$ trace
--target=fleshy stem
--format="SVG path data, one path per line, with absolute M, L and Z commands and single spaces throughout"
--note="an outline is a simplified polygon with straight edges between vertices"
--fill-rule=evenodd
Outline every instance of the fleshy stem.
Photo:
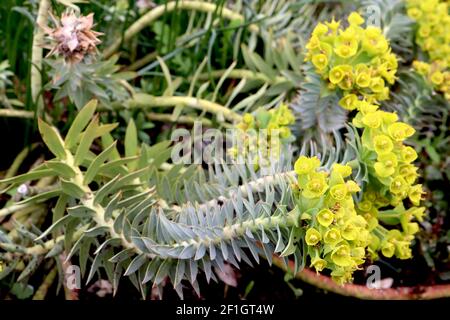
M 134 97 L 126 102 L 127 106 L 122 103 L 117 103 L 112 105 L 113 110 L 119 110 L 128 108 L 133 109 L 138 108 L 146 110 L 151 108 L 160 107 L 173 107 L 178 106 L 187 107 L 195 109 L 217 115 L 219 118 L 223 116 L 227 120 L 233 122 L 241 122 L 242 116 L 232 110 L 213 102 L 206 100 L 192 97 L 182 96 L 154 96 L 140 93 L 135 95 Z M 98 107 L 98 111 L 108 111 L 112 109 L 105 106 Z
M 63 241 L 65 237 L 66 236 L 62 235 L 55 238 L 47 241 L 42 244 L 37 244 L 32 247 L 26 248 L 25 254 L 30 255 L 42 255 L 47 253 L 59 243 Z M 72 237 L 75 240 L 80 238 L 87 229 L 86 225 L 75 232 Z
M 234 238 L 243 236 L 247 229 L 253 231 L 262 230 L 260 229 L 268 230 L 274 228 L 278 226 L 285 227 L 292 227 L 297 225 L 298 221 L 298 215 L 296 211 L 290 211 L 286 216 L 282 215 L 253 219 L 249 221 L 241 222 L 228 226 L 223 229 L 223 233 L 225 237 L 224 240 L 230 240 Z
M 250 221 L 241 222 L 227 226 L 223 230 L 224 238 L 202 240 L 202 243 L 209 245 L 210 242 L 217 244 L 223 239 L 227 240 L 242 236 L 248 228 L 252 231 L 262 229 L 267 230 L 279 225 L 290 227 L 297 225 L 298 214 L 295 210 L 285 215 L 280 215 L 253 219 Z M 143 253 L 136 246 L 131 243 L 121 235 L 117 234 L 114 229 L 112 223 L 108 223 L 104 218 L 104 209 L 99 205 L 95 205 L 93 201 L 92 191 L 85 185 L 81 182 L 86 193 L 86 197 L 82 201 L 83 205 L 94 210 L 96 214 L 94 219 L 98 226 L 103 226 L 108 227 L 111 237 L 120 239 L 125 247 L 133 250 L 139 254 Z M 260 178 L 251 182 L 247 185 L 239 187 L 243 196 L 247 195 L 249 191 L 255 192 L 263 188 L 268 183 L 273 183 L 276 177 L 275 175 Z M 50 240 L 42 244 L 26 249 L 26 254 L 37 255 L 44 254 L 52 249 L 58 242 L 65 240 L 63 235 L 55 239 Z M 76 176 L 72 179 L 77 183 L 83 180 L 83 175 L 77 166 L 71 165 L 76 172 Z M 201 245 L 199 241 L 195 239 L 176 244 L 173 246 L 187 246 L 191 244 Z M 86 229 L 84 226 L 73 235 L 73 239 L 78 239 Z M 295 176 L 295 172 L 291 171 L 283 174 L 283 176 L 290 177 Z M 228 195 L 228 199 L 234 196 L 239 191 L 235 190 Z M 66 161 L 69 164 L 74 162 L 70 155 Z M 207 206 L 210 202 L 199 205 L 202 206 Z M 177 211 L 181 210 L 178 207 Z
M 225 226 L 223 229 L 223 236 L 221 237 L 212 238 L 208 237 L 200 240 L 194 238 L 188 241 L 184 241 L 179 243 L 175 243 L 171 246 L 175 248 L 180 247 L 187 247 L 190 245 L 194 245 L 198 247 L 202 244 L 207 247 L 211 245 L 211 244 L 216 245 L 220 244 L 223 240 L 227 241 L 241 238 L 248 230 L 252 231 L 267 230 L 274 230 L 277 226 L 290 228 L 297 225 L 298 217 L 298 213 L 294 210 L 285 215 L 279 215 L 267 217 L 263 217 L 242 222 L 240 221 L 230 225 Z
M 227 74 L 227 78 L 238 79 L 245 79 L 243 78 L 254 80 L 258 80 L 272 84 L 275 84 L 283 82 L 288 81 L 288 79 L 282 76 L 278 76 L 272 79 L 262 73 L 256 72 L 250 70 L 240 69 L 234 69 Z M 210 78 L 219 78 L 223 76 L 228 70 L 215 70 L 209 73 L 205 73 L 198 75 L 198 80 L 207 80 Z M 188 79 L 192 80 L 193 76 Z
M 42 283 L 39 287 L 32 299 L 35 300 L 44 300 L 47 294 L 49 289 L 52 285 L 55 279 L 58 274 L 58 269 L 55 265 L 55 267 L 53 267 L 51 271 L 47 274 Z
M 14 204 L 8 207 L 1 209 L 0 210 L 0 218 L 7 216 L 20 210 L 31 208 L 35 208 L 34 209 L 38 207 L 36 203 L 25 203 L 23 204 Z
M 42 86 L 42 79 L 41 75 L 43 56 L 43 48 L 42 46 L 45 34 L 43 29 L 40 27 L 47 24 L 48 19 L 48 15 L 51 9 L 51 4 L 50 0 L 40 0 L 39 8 L 36 23 L 36 28 L 33 40 L 31 63 L 31 91 L 33 102 L 36 104 L 38 112 L 42 110 L 44 105 L 43 97 L 40 93 Z
M 139 249 L 131 243 L 122 235 L 117 233 L 114 228 L 112 220 L 108 221 L 105 220 L 105 210 L 100 204 L 95 204 L 94 199 L 94 194 L 88 185 L 84 181 L 84 176 L 79 167 L 75 163 L 74 158 L 70 152 L 66 152 L 66 158 L 64 161 L 75 171 L 75 175 L 71 180 L 78 185 L 84 190 L 85 194 L 81 199 L 82 204 L 88 208 L 93 210 L 95 214 L 93 218 L 98 226 L 107 227 L 111 237 L 120 239 L 124 247 L 133 250 L 137 253 L 142 253 Z
M 179 124 L 193 124 L 198 121 L 203 123 L 202 124 L 209 127 L 213 125 L 212 121 L 208 119 L 206 119 L 199 117 L 197 118 L 189 116 L 181 116 L 174 118 L 172 114 L 156 113 L 150 113 L 150 112 L 145 114 L 147 118 L 151 121 L 169 123 L 171 122 Z
M 0 109 L 0 117 L 22 118 L 29 119 L 33 119 L 35 114 L 31 111 L 22 110 L 10 109 Z M 33 66 L 33 70 L 35 69 Z M 39 76 L 40 78 L 40 73 Z
M 248 197 L 249 190 L 254 193 L 264 190 L 265 186 L 269 184 L 273 184 L 277 178 L 281 178 L 285 177 L 289 179 L 293 179 L 296 175 L 295 171 L 288 171 L 288 172 L 272 175 L 264 176 L 258 179 L 243 185 L 238 188 L 232 187 L 228 194 L 198 205 L 201 209 L 206 210 L 210 207 L 216 205 L 217 201 L 225 201 L 233 198 L 240 194 L 244 197 Z
M 222 195 L 214 199 L 198 204 L 197 209 L 205 211 L 212 207 L 217 205 L 218 201 L 224 202 L 235 198 L 239 194 L 244 197 L 248 197 L 249 190 L 254 193 L 259 192 L 263 190 L 267 184 L 273 184 L 275 181 L 275 179 L 285 177 L 289 179 L 294 178 L 296 174 L 295 171 L 291 171 L 283 173 L 277 174 L 264 176 L 256 180 L 252 181 L 237 188 L 236 187 L 232 187 L 227 191 L 225 195 Z M 176 212 L 179 212 L 183 209 L 179 206 L 173 205 L 169 208 Z
M 154 60 L 155 60 L 158 55 L 157 52 L 152 52 L 146 55 L 142 58 L 136 61 L 128 67 L 124 68 L 124 71 L 134 71 L 143 67 Z
M 29 146 L 27 146 L 17 155 L 12 164 L 7 171 L 3 179 L 7 179 L 12 177 L 16 175 L 20 167 L 29 154 L 39 145 L 38 143 L 34 143 Z M 2 190 L 5 186 L 1 184 L 0 185 L 0 190 Z M 2 111 L 1 109 L 0 112 Z
M 241 15 L 226 8 L 219 9 L 217 5 L 213 3 L 208 3 L 201 1 L 186 1 L 181 0 L 177 1 L 172 1 L 158 6 L 148 12 L 135 22 L 125 31 L 123 39 L 118 39 L 109 47 L 105 50 L 103 54 L 105 58 L 108 58 L 114 54 L 119 48 L 123 40 L 124 42 L 128 41 L 146 27 L 155 21 L 164 14 L 165 14 L 174 10 L 192 10 L 210 13 L 216 12 L 221 14 L 222 17 L 231 20 L 236 20 L 244 22 L 245 18 Z M 249 29 L 254 32 L 258 32 L 259 28 L 256 24 L 249 25 Z

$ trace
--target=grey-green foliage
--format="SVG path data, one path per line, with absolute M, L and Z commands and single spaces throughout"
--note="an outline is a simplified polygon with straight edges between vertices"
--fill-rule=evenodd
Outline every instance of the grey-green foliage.
M 52 80 L 45 88 L 49 90 L 54 89 L 56 92 L 54 97 L 55 101 L 59 101 L 66 97 L 80 109 L 90 100 L 94 98 L 98 99 L 105 105 L 112 101 L 119 102 L 126 100 L 131 96 L 130 87 L 125 81 L 134 78 L 135 74 L 131 72 L 119 72 L 120 67 L 116 63 L 119 56 L 114 56 L 106 61 L 75 63 L 68 63 L 61 59 L 47 58 L 46 62 L 50 67 L 49 74 Z
M 241 13 L 243 11 L 248 21 L 257 21 L 262 38 L 270 35 L 275 39 L 285 38 L 290 34 L 295 34 L 297 37 L 296 47 L 300 47 L 304 45 L 309 37 L 310 33 L 315 26 L 317 20 L 326 20 L 334 16 L 339 16 L 343 9 L 342 5 L 347 1 L 329 0 L 310 1 L 308 0 L 270 0 L 266 1 L 238 1 L 234 8 Z M 249 46 L 254 47 L 256 39 L 251 39 Z M 305 17 L 313 17 L 316 19 L 305 19 Z
M 246 81 L 243 92 L 248 92 L 255 87 L 260 89 L 245 100 L 255 101 L 245 110 L 254 110 L 259 107 L 269 108 L 280 102 L 293 100 L 298 90 L 305 81 L 303 51 L 311 32 L 316 24 L 315 20 L 326 20 L 339 15 L 343 8 L 340 1 L 311 1 L 297 0 L 293 1 L 285 0 L 274 0 L 262 2 L 254 1 L 237 1 L 236 10 L 243 12 L 249 21 L 258 21 L 259 33 L 253 33 L 242 50 L 245 68 L 265 76 L 266 80 L 258 80 L 242 79 L 241 84 Z M 259 44 L 264 48 L 262 55 L 257 53 Z M 305 110 L 307 117 L 313 117 L 311 109 Z M 315 17 L 315 19 L 307 19 L 303 17 Z
M 301 56 L 296 53 L 292 42 L 296 35 L 291 35 L 274 47 L 275 40 L 268 36 L 264 41 L 265 45 L 264 55 L 263 57 L 246 46 L 242 46 L 242 53 L 247 68 L 255 74 L 262 75 L 258 78 L 243 78 L 233 93 L 233 96 L 237 96 L 240 92 L 246 94 L 246 98 L 233 106 L 233 109 L 237 111 L 241 109 L 247 112 L 253 111 L 260 107 L 268 109 L 282 102 L 290 99 L 290 95 L 294 94 L 298 84 L 302 80 L 303 76 L 301 72 L 302 60 Z M 251 92 L 256 88 L 257 92 Z M 238 88 L 241 90 L 237 93 Z
M 416 133 L 414 137 L 410 142 L 419 154 L 424 151 L 431 161 L 432 164 L 438 168 L 437 170 L 431 166 L 427 166 L 426 170 L 426 174 L 431 173 L 437 177 L 443 177 L 441 175 L 449 172 L 450 165 L 448 159 L 449 150 L 448 146 L 450 141 L 449 133 L 450 123 L 450 103 L 440 94 L 434 91 L 430 82 L 422 76 L 410 69 L 406 69 L 399 72 L 397 84 L 391 92 L 391 99 L 382 103 L 382 107 L 390 111 L 396 112 L 401 120 L 412 125 L 416 129 Z
M 295 131 L 297 137 L 301 137 L 304 142 L 312 141 L 320 145 L 326 145 L 330 140 L 330 134 L 344 128 L 347 118 L 347 112 L 338 104 L 339 98 L 335 92 L 331 92 L 326 89 L 326 86 L 320 77 L 310 65 L 305 65 L 304 69 L 305 79 L 302 83 L 297 97 L 290 105 L 297 119 Z
M 16 242 L 2 236 L 0 246 L 5 250 L 32 256 L 24 276 L 29 276 L 44 257 L 53 258 L 65 249 L 69 252 L 67 260 L 77 256 L 82 272 L 89 282 L 101 269 L 111 282 L 116 292 L 121 277 L 125 274 L 146 297 L 150 284 L 160 289 L 167 276 L 181 297 L 183 286 L 189 282 L 198 293 L 198 274 L 204 273 L 208 281 L 215 278 L 215 270 L 221 270 L 226 262 L 238 266 L 241 261 L 251 264 L 262 255 L 270 262 L 273 253 L 279 253 L 283 256 L 294 255 L 297 267 L 301 268 L 305 264 L 300 236 L 303 231 L 298 226 L 299 216 L 289 184 L 292 180 L 291 161 L 290 157 L 257 172 L 249 165 L 231 165 L 219 162 L 212 164 L 206 174 L 195 164 L 183 170 L 176 165 L 165 171 L 160 168 L 171 156 L 170 143 L 164 142 L 151 147 L 144 145 L 139 148 L 134 125 L 131 121 L 125 139 L 125 158 L 120 157 L 109 133 L 116 125 L 102 125 L 94 115 L 96 103 L 90 102 L 78 115 L 64 140 L 56 129 L 40 121 L 39 128 L 44 141 L 55 158 L 23 175 L 1 181 L 12 189 L 25 182 L 47 177 L 56 177 L 59 182 L 53 190 L 22 200 L 19 204 L 43 202 L 57 197 L 52 226 L 42 233 L 35 229 L 23 233 L 21 239 L 33 240 L 38 247 L 46 241 L 54 240 L 48 252 L 37 254 L 23 241 Z M 89 150 L 91 145 L 96 138 L 102 138 L 103 151 L 96 155 Z
M 429 132 L 436 131 L 441 125 L 446 126 L 445 120 L 450 110 L 450 105 L 441 94 L 437 94 L 426 79 L 411 69 L 404 68 L 399 71 L 397 77 L 397 83 L 391 91 L 389 100 L 383 101 L 382 106 L 385 109 L 397 113 L 402 120 L 412 125 L 418 131 L 423 133 L 427 131 Z
M 389 100 L 383 102 L 382 107 L 390 111 L 397 113 L 402 120 L 414 126 L 416 130 L 423 133 L 427 131 L 433 132 L 443 125 L 446 126 L 446 115 L 448 115 L 450 110 L 450 105 L 441 94 L 437 94 L 426 79 L 411 69 L 403 69 L 398 72 L 397 83 L 391 91 Z
M 213 63 L 215 58 L 211 56 L 210 48 L 205 53 L 206 57 L 196 69 L 196 74 L 188 78 L 189 84 L 188 96 L 197 91 L 197 97 L 217 102 L 238 111 L 251 112 L 260 107 L 270 108 L 282 102 L 292 100 L 304 79 L 303 66 L 303 48 L 310 34 L 316 23 L 314 19 L 305 19 L 304 16 L 314 16 L 320 19 L 330 19 L 332 15 L 337 15 L 343 8 L 340 1 L 323 1 L 315 2 L 300 0 L 293 1 L 282 0 L 270 1 L 238 1 L 226 4 L 228 8 L 245 16 L 246 22 L 257 24 L 258 31 L 245 29 L 232 25 L 229 31 L 233 33 L 232 41 L 233 51 L 233 62 L 225 69 L 216 70 Z M 200 37 L 192 38 L 195 34 L 205 32 L 204 26 L 196 28 L 188 28 L 185 34 L 179 37 L 178 41 L 191 38 L 197 42 L 200 41 Z M 216 33 L 220 31 L 216 26 L 212 24 L 209 45 L 212 46 L 216 41 Z M 180 43 L 174 51 L 164 56 L 162 60 L 167 61 L 177 56 L 177 50 L 181 50 Z M 148 71 L 159 63 L 164 71 L 164 67 L 160 60 L 144 68 L 140 72 Z M 226 90 L 230 79 L 235 79 L 239 81 L 232 90 Z M 179 94 L 184 87 L 180 86 Z M 197 46 L 193 46 L 193 50 L 197 50 Z M 328 2 L 325 7 L 322 2 Z M 246 33 L 243 37 L 243 29 Z

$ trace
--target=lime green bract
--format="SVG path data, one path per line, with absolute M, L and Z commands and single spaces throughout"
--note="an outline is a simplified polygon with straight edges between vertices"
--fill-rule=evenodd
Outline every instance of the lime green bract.
M 398 65 L 396 56 L 392 53 L 387 40 L 380 29 L 373 26 L 361 27 L 365 20 L 355 12 L 348 17 L 349 26 L 346 28 L 342 27 L 340 22 L 333 21 L 319 24 L 314 30 L 306 47 L 307 51 L 306 60 L 311 62 L 316 70 L 328 84 L 329 89 L 337 89 L 343 92 L 344 96 L 340 103 L 342 107 L 349 110 L 353 109 L 355 100 L 361 95 L 370 101 L 387 99 L 389 95 L 388 84 L 394 84 Z
M 407 0 L 407 12 L 409 17 L 417 22 L 416 42 L 425 53 L 429 54 L 430 64 L 420 61 L 415 61 L 413 64 L 414 69 L 428 80 L 433 87 L 444 94 L 447 100 L 450 100 L 450 73 L 448 69 L 450 65 L 450 23 L 449 6 L 446 1 L 438 0 Z

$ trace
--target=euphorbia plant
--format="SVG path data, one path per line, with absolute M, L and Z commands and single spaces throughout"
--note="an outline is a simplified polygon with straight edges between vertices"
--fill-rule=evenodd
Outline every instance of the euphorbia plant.
M 94 115 L 96 103 L 91 101 L 77 116 L 64 140 L 54 127 L 40 121 L 39 127 L 44 141 L 55 158 L 26 174 L 0 182 L 12 188 L 29 180 L 54 176 L 59 180 L 52 190 L 24 200 L 17 205 L 27 205 L 58 197 L 53 225 L 34 240 L 41 241 L 52 235 L 44 244 L 28 248 L 6 242 L 0 244 L 4 250 L 18 250 L 23 254 L 52 256 L 63 250 L 63 241 L 69 253 L 67 259 L 78 253 L 84 271 L 90 247 L 94 247 L 94 259 L 90 266 L 88 282 L 99 268 L 103 268 L 116 289 L 122 274 L 129 275 L 135 284 L 146 295 L 148 281 L 158 288 L 168 275 L 178 293 L 182 296 L 182 285 L 186 279 L 198 290 L 197 275 L 202 270 L 208 279 L 215 278 L 213 270 L 223 268 L 224 263 L 238 264 L 241 260 L 251 264 L 248 251 L 257 262 L 261 254 L 271 261 L 272 254 L 277 253 L 284 257 L 293 256 L 301 269 L 308 262 L 318 271 L 329 269 L 335 280 L 342 283 L 351 280 L 353 271 L 365 261 L 369 246 L 377 238 L 365 216 L 358 214 L 353 195 L 361 190 L 356 182 L 348 178 L 352 173 L 352 167 L 334 163 L 330 169 L 322 168 L 318 158 L 299 157 L 292 172 L 288 163 L 276 168 L 272 174 L 253 178 L 257 174 L 251 165 L 244 168 L 217 162 L 207 179 L 198 167 L 192 166 L 181 174 L 180 167 L 176 166 L 166 172 L 160 167 L 170 156 L 169 142 L 149 147 L 143 144 L 139 149 L 134 126 L 130 126 L 125 139 L 126 158 L 120 157 L 109 133 L 116 125 L 101 125 Z M 392 250 L 398 250 L 400 257 L 405 258 L 403 241 L 397 237 L 387 236 L 384 240 L 395 246 Z M 97 154 L 90 152 L 91 143 L 98 138 L 102 138 L 103 151 Z M 388 252 L 385 245 L 371 248 Z M 191 186 L 196 193 L 186 192 Z
M 417 72 L 429 80 L 436 90 L 443 92 L 447 100 L 450 100 L 450 88 L 449 55 L 450 51 L 449 38 L 450 18 L 448 5 L 445 1 L 435 0 L 420 1 L 412 0 L 407 0 L 407 12 L 410 17 L 417 22 L 416 42 L 429 58 L 431 65 L 422 61 L 414 61 L 413 66 Z
M 314 83 L 323 91 L 319 98 L 334 97 L 348 123 L 334 130 L 348 130 L 345 144 L 329 157 L 322 149 L 295 149 L 295 118 L 287 103 L 270 104 L 259 108 L 249 105 L 245 112 L 216 103 L 218 89 L 203 99 L 192 96 L 192 86 L 186 96 L 174 94 L 181 82 L 172 78 L 163 60 L 158 59 L 168 84 L 163 96 L 130 92 L 130 101 L 109 105 L 109 96 L 99 95 L 101 108 L 94 99 L 82 108 L 82 101 L 90 99 L 91 93 L 75 99 L 80 90 L 70 90 L 70 79 L 57 97 L 68 94 L 80 109 L 65 137 L 53 126 L 39 119 L 38 125 L 42 138 L 54 158 L 22 175 L 0 181 L 10 194 L 20 193 L 25 199 L 6 208 L 5 214 L 44 203 L 54 206 L 51 226 L 46 231 L 33 229 L 13 237 L 0 234 L 1 258 L 8 273 L 17 260 L 29 262 L 19 278 L 23 279 L 31 273 L 34 265 L 44 257 L 54 258 L 64 251 L 66 261 L 77 262 L 89 282 L 101 269 L 117 291 L 122 276 L 126 275 L 146 298 L 151 287 L 161 289 L 168 278 L 180 296 L 188 282 L 198 292 L 198 276 L 203 272 L 209 282 L 227 263 L 238 267 L 241 262 L 250 264 L 264 257 L 271 263 L 274 254 L 295 261 L 297 271 L 307 266 L 327 275 L 340 284 L 352 281 L 354 272 L 380 256 L 407 259 L 411 257 L 411 245 L 425 211 L 420 205 L 423 187 L 417 183 L 418 169 L 413 163 L 417 157 L 416 151 L 404 143 L 416 132 L 411 126 L 399 120 L 397 114 L 382 110 L 378 103 L 389 99 L 389 86 L 396 81 L 397 59 L 381 29 L 371 26 L 363 27 L 364 21 L 356 12 L 348 17 L 348 26 L 334 20 L 316 26 L 307 45 L 306 62 L 319 81 Z M 214 163 L 185 166 L 171 162 L 172 141 L 151 145 L 140 144 L 135 121 L 129 120 L 122 149 L 112 138 L 116 124 L 102 124 L 95 112 L 175 105 L 175 111 L 169 117 L 176 120 L 185 107 L 212 113 L 217 118 L 208 125 L 234 126 L 245 148 L 253 149 L 258 162 L 238 163 L 242 150 L 235 148 L 228 149 L 232 163 L 216 158 Z M 90 75 L 94 74 L 95 64 L 84 58 L 94 53 L 96 38 L 75 52 L 68 43 L 58 45 L 57 50 L 64 55 L 52 69 L 55 80 L 62 69 L 68 76 L 74 66 Z M 31 196 L 26 196 L 30 183 L 43 178 L 48 179 L 50 186 Z M 253 138 L 251 130 L 266 130 L 272 141 L 270 145 Z M 251 74 L 259 79 L 272 81 L 277 92 L 287 80 Z M 262 59 L 244 48 L 246 59 L 258 62 Z M 71 17 L 82 21 L 88 32 L 92 24 L 83 17 Z M 296 57 L 289 56 L 289 63 L 295 65 Z M 275 64 L 288 65 L 280 58 Z M 49 31 L 55 41 L 57 31 Z M 271 150 L 275 158 L 265 158 Z M 241 93 L 237 90 L 229 101 Z M 249 73 L 235 72 L 235 76 Z

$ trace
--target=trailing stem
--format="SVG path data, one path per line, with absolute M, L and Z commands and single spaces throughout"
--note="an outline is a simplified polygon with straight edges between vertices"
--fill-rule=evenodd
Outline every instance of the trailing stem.
M 48 15 L 51 9 L 51 2 L 48 0 L 41 0 L 39 6 L 38 14 L 36 22 L 36 27 L 35 33 L 33 38 L 33 42 L 31 62 L 31 90 L 33 102 L 36 104 L 38 112 L 42 110 L 44 106 L 44 102 L 41 93 L 42 83 L 42 79 L 41 75 L 43 58 L 43 48 L 42 46 L 45 34 L 43 29 L 40 27 L 47 24 L 48 19 Z
M 81 203 L 88 208 L 96 212 L 93 218 L 97 225 L 103 227 L 107 227 L 111 238 L 116 238 L 121 240 L 123 247 L 134 250 L 136 253 L 140 254 L 141 252 L 138 248 L 128 241 L 122 234 L 118 234 L 114 229 L 113 222 L 105 220 L 105 210 L 100 204 L 95 204 L 94 199 L 94 193 L 84 181 L 84 176 L 79 167 L 75 165 L 74 157 L 69 153 L 68 153 L 66 161 L 69 166 L 74 170 L 75 174 L 73 181 L 81 187 L 85 191 L 85 195 L 81 199 Z
M 235 69 L 230 71 L 224 70 L 215 70 L 208 73 L 205 73 L 198 75 L 198 80 L 207 80 L 211 78 L 221 78 L 227 72 L 227 78 L 236 79 L 246 79 L 257 80 L 265 82 L 271 84 L 275 84 L 285 82 L 290 80 L 282 76 L 278 76 L 273 79 L 270 78 L 266 75 L 262 73 L 249 70 L 241 69 Z M 190 77 L 189 80 L 193 80 L 193 77 Z
M 210 113 L 216 115 L 219 119 L 222 117 L 231 122 L 241 122 L 242 116 L 232 110 L 213 102 L 206 100 L 192 97 L 180 96 L 167 96 L 159 97 L 146 94 L 136 94 L 134 98 L 130 99 L 127 103 L 129 108 L 134 109 L 132 108 L 148 109 L 158 107 L 172 107 L 179 106 L 191 108 Z M 112 107 L 115 110 L 120 110 L 127 107 L 121 102 L 120 104 L 113 104 Z M 104 106 L 99 108 L 99 111 L 107 111 L 111 109 Z
M 30 111 L 21 110 L 9 109 L 0 109 L 0 117 L 22 118 L 29 119 L 33 119 L 34 117 L 34 113 Z M 40 83 L 35 85 L 35 86 L 40 88 L 41 81 L 40 78 L 40 72 L 38 78 L 40 79 L 36 80 L 37 79 L 33 80 L 36 82 L 33 83 L 37 83 L 38 80 L 39 82 Z M 36 68 L 32 67 L 33 71 Z M 39 95 L 39 91 L 38 89 L 38 93 Z M 33 75 L 32 78 L 33 79 Z
M 105 58 L 109 58 L 111 56 L 119 49 L 122 41 L 127 42 L 146 27 L 165 14 L 175 10 L 191 10 L 209 13 L 218 12 L 223 18 L 231 20 L 236 20 L 244 22 L 245 18 L 241 15 L 226 8 L 220 8 L 220 11 L 216 4 L 212 3 L 208 3 L 201 1 L 182 1 L 172 1 L 162 5 L 158 6 L 147 13 L 135 22 L 125 31 L 123 39 L 118 39 L 109 47 L 105 50 L 103 54 Z M 250 24 L 249 29 L 254 32 L 258 32 L 259 30 L 258 26 L 254 24 Z

